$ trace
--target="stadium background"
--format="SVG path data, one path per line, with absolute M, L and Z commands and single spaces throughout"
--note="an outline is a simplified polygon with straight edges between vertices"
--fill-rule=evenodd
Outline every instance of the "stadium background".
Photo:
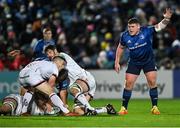
M 53 38 L 55 41 L 59 51 L 63 51 L 71 55 L 79 65 L 91 71 L 96 77 L 98 86 L 97 89 L 96 98 L 119 98 L 122 93 L 122 89 L 124 81 L 124 73 L 129 54 L 127 49 L 126 50 L 120 63 L 123 69 L 118 76 L 113 70 L 115 55 L 115 50 L 118 44 L 118 40 L 121 32 L 125 30 L 127 25 L 127 20 L 131 17 L 138 17 L 140 20 L 142 25 L 151 25 L 157 23 L 163 18 L 162 15 L 165 8 L 170 7 L 173 9 L 174 13 L 171 19 L 171 22 L 166 29 L 161 32 L 154 35 L 154 41 L 153 46 L 159 72 L 158 81 L 159 86 L 163 86 L 164 89 L 160 97 L 167 98 L 179 97 L 178 91 L 180 90 L 178 86 L 179 81 L 178 80 L 180 64 L 180 24 L 179 19 L 180 11 L 180 7 L 177 0 L 172 1 L 170 0 L 120 0 L 122 1 L 114 0 L 53 0 L 50 2 L 47 0 L 0 0 L 0 61 L 0 91 L 1 89 L 0 98 L 10 93 L 17 93 L 18 88 L 17 77 L 18 71 L 32 59 L 32 47 L 37 40 L 42 38 L 42 28 L 46 26 L 51 26 L 53 33 Z M 146 98 L 148 95 L 144 77 L 140 77 L 136 85 L 134 91 L 135 92 L 133 97 L 138 98 Z M 7 53 L 13 49 L 19 49 L 24 53 L 14 58 L 7 56 Z M 106 93 L 112 94 L 107 97 Z M 142 92 L 143 88 L 146 91 Z
M 80 127 L 84 126 L 105 127 L 136 127 L 180 127 L 179 106 L 180 88 L 179 84 L 180 82 L 180 31 L 180 6 L 178 0 L 50 0 L 0 0 L 0 100 L 9 93 L 17 93 L 19 85 L 17 79 L 19 70 L 31 60 L 32 56 L 32 47 L 37 40 L 42 38 L 42 28 L 45 26 L 51 26 L 53 33 L 53 38 L 57 44 L 58 50 L 66 52 L 72 56 L 78 64 L 92 72 L 97 81 L 97 90 L 95 96 L 96 100 L 92 100 L 92 106 L 102 106 L 111 102 L 118 111 L 122 94 L 122 90 L 124 83 L 124 76 L 126 67 L 126 63 L 128 59 L 128 51 L 125 51 L 121 62 L 122 69 L 119 75 L 113 70 L 115 50 L 118 44 L 118 40 L 120 33 L 126 29 L 128 19 L 132 17 L 138 17 L 143 25 L 151 25 L 157 23 L 163 18 L 162 14 L 165 8 L 169 7 L 173 9 L 174 13 L 169 24 L 166 29 L 161 32 L 154 35 L 154 41 L 153 46 L 159 71 L 158 72 L 159 100 L 159 106 L 162 114 L 158 116 L 152 116 L 150 113 L 150 103 L 144 76 L 141 75 L 136 84 L 133 93 L 133 98 L 129 106 L 129 113 L 126 117 L 101 115 L 92 118 L 90 117 L 44 117 L 40 116 L 36 117 L 12 117 L 0 116 L 0 127 L 15 126 L 19 127 L 26 126 L 31 127 L 33 126 L 50 127 L 54 126 L 59 127 Z M 20 49 L 23 54 L 14 58 L 8 57 L 7 53 L 13 49 Z M 72 101 L 69 103 L 72 105 Z M 141 98 L 140 100 L 136 98 Z
M 142 25 L 152 25 L 158 23 L 163 17 L 162 15 L 165 8 L 170 7 L 174 12 L 170 23 L 165 30 L 154 35 L 154 39 L 153 46 L 159 72 L 158 83 L 159 87 L 162 87 L 162 93 L 159 89 L 160 98 L 170 98 L 179 97 L 178 90 L 180 90 L 178 86 L 179 81 L 178 80 L 180 65 L 180 19 L 180 6 L 177 0 L 172 1 L 168 0 L 132 0 L 134 1 L 126 0 L 53 0 L 50 2 L 46 0 L 1 0 L 0 3 L 1 16 L 0 21 L 0 72 L 0 82 L 1 98 L 10 93 L 17 93 L 19 85 L 18 86 L 17 77 L 18 71 L 32 59 L 32 47 L 36 41 L 42 38 L 42 28 L 48 26 L 52 27 L 53 37 L 59 51 L 63 51 L 71 55 L 79 65 L 91 71 L 94 75 L 97 81 L 97 89 L 95 98 L 119 98 L 122 93 L 122 89 L 124 84 L 124 74 L 129 54 L 128 50 L 126 50 L 120 63 L 123 69 L 119 75 L 114 72 L 113 70 L 115 55 L 115 51 L 118 44 L 118 40 L 121 32 L 125 30 L 127 25 L 127 20 L 132 17 L 138 17 Z M 146 82 L 143 76 L 141 76 L 135 85 L 133 97 L 136 98 L 147 98 L 148 96 Z M 14 58 L 7 56 L 7 53 L 14 49 L 20 49 L 22 53 Z

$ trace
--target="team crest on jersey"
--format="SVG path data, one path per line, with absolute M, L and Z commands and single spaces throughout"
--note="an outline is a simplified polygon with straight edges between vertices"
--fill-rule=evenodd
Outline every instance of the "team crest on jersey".
M 142 33 L 139 37 L 141 38 L 139 39 L 144 39 L 145 38 L 143 34 Z

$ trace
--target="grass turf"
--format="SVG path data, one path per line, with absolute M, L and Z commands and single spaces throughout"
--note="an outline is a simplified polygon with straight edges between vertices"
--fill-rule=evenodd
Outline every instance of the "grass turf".
M 180 127 L 180 99 L 160 99 L 159 102 L 159 108 L 161 112 L 161 115 L 152 115 L 150 112 L 150 100 L 136 100 L 132 99 L 129 104 L 129 106 L 128 110 L 129 114 L 127 115 L 121 116 L 115 115 L 115 116 L 104 114 L 93 116 L 67 117 L 57 116 L 52 117 L 48 116 L 39 116 L 23 117 L 1 116 L 0 119 L 0 127 L 54 127 Z M 119 110 L 121 103 L 119 100 L 95 100 L 91 102 L 92 106 L 103 106 L 109 103 L 113 104 L 117 111 L 118 110 Z M 72 102 L 69 102 L 70 106 L 72 105 Z

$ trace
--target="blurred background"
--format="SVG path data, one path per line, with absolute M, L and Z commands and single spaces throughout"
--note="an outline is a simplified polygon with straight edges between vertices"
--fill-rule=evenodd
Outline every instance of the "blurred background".
M 164 85 L 169 92 L 164 91 L 165 98 L 171 98 L 179 95 L 180 89 L 175 86 L 179 84 L 178 78 L 180 75 L 179 68 L 180 70 L 180 7 L 179 0 L 50 0 L 0 0 L 0 78 L 0 86 L 1 94 L 5 92 L 8 93 L 17 91 L 18 83 L 16 82 L 17 78 L 17 72 L 25 65 L 30 62 L 32 55 L 32 49 L 37 40 L 42 39 L 42 28 L 47 25 L 51 27 L 53 32 L 53 39 L 55 40 L 58 50 L 70 54 L 78 64 L 85 68 L 90 70 L 94 74 L 98 84 L 97 91 L 102 87 L 102 92 L 106 92 L 105 89 L 107 87 L 108 92 L 113 94 L 117 93 L 117 96 L 111 98 L 119 98 L 122 90 L 124 78 L 123 69 L 122 74 L 117 75 L 113 70 L 115 56 L 115 52 L 121 32 L 127 28 L 127 22 L 130 17 L 138 17 L 142 25 L 154 25 L 162 20 L 165 8 L 170 7 L 174 12 L 169 25 L 161 32 L 154 35 L 153 47 L 156 58 L 157 66 L 160 71 L 159 85 Z M 7 56 L 7 53 L 14 49 L 19 49 L 24 53 L 14 58 Z M 128 50 L 126 50 L 120 63 L 125 69 L 129 54 Z M 137 90 L 144 87 L 145 81 L 143 76 L 137 83 L 134 90 Z M 114 86 L 116 92 L 112 92 Z M 101 94 L 100 98 L 104 98 Z M 142 91 L 141 94 L 136 95 L 142 95 Z
M 31 60 L 33 43 L 42 38 L 42 27 L 46 25 L 52 26 L 53 34 L 53 38 L 55 41 L 59 50 L 69 53 L 82 67 L 90 69 L 113 69 L 114 64 L 115 52 L 121 32 L 125 30 L 127 26 L 127 20 L 132 17 L 138 17 L 140 20 L 142 25 L 152 25 L 157 23 L 163 19 L 163 12 L 166 7 L 172 8 L 174 12 L 171 22 L 166 29 L 159 33 L 155 34 L 153 45 L 157 63 L 159 69 L 176 69 L 180 68 L 180 60 L 179 62 L 180 54 L 180 6 L 178 0 L 104 0 L 28 0 L 0 0 L 0 70 L 19 70 L 21 66 L 27 64 Z M 13 49 L 21 49 L 24 53 L 19 57 L 13 58 L 7 57 L 7 52 Z M 128 59 L 128 51 L 126 51 L 121 62 L 124 67 Z

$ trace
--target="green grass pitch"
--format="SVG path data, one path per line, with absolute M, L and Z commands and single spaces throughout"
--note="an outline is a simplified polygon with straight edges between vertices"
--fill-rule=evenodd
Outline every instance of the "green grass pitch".
M 0 119 L 0 127 L 180 127 L 180 99 L 160 99 L 159 102 L 159 108 L 161 112 L 161 115 L 152 115 L 150 112 L 150 108 L 151 104 L 149 99 L 145 100 L 136 100 L 132 99 L 129 104 L 128 115 L 121 116 L 115 115 L 115 116 L 104 114 L 93 116 L 67 117 L 57 116 L 52 117 L 48 116 L 41 116 L 23 117 L 19 117 L 1 116 Z M 109 103 L 113 104 L 117 111 L 118 110 L 119 110 L 121 104 L 121 100 L 95 100 L 91 102 L 92 106 L 103 106 Z M 68 103 L 71 105 L 72 103 L 73 102 Z

